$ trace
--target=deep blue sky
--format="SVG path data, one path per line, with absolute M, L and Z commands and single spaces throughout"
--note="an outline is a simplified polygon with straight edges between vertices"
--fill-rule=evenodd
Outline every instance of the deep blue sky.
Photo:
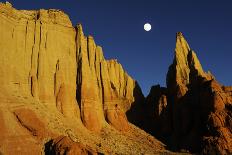
M 218 81 L 225 85 L 232 85 L 232 1 L 228 0 L 137 0 L 67 0 L 63 1 L 53 0 L 8 0 L 18 9 L 27 9 L 52 8 L 64 10 L 70 17 L 74 26 L 80 22 L 83 26 L 86 35 L 90 34 L 94 36 L 95 42 L 103 47 L 105 58 L 116 58 L 122 64 L 125 69 L 132 77 L 138 81 L 146 96 L 151 86 L 158 83 L 165 87 L 166 75 L 169 66 L 172 62 L 175 45 L 175 32 L 182 31 L 191 47 L 197 54 L 205 71 L 210 70 L 216 77 Z M 152 24 L 152 31 L 146 33 L 143 29 L 143 25 L 147 22 Z

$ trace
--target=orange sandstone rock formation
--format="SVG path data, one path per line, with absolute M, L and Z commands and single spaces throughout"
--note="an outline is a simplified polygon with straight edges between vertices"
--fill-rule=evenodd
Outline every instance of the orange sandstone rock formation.
M 81 25 L 73 27 L 69 18 L 63 11 L 52 9 L 47 10 L 41 9 L 37 11 L 19 10 L 14 9 L 11 4 L 7 2 L 6 4 L 0 2 L 0 114 L 0 152 L 4 154 L 39 154 L 43 153 L 68 154 L 94 154 L 98 153 L 111 154 L 137 154 L 142 152 L 151 154 L 159 152 L 167 152 L 163 144 L 153 138 L 148 139 L 149 135 L 134 126 L 127 121 L 126 113 L 136 100 L 134 92 L 138 92 L 142 96 L 141 91 L 136 91 L 139 87 L 135 80 L 130 77 L 116 60 L 105 60 L 101 46 L 96 45 L 92 36 L 85 37 Z M 143 139 L 143 144 L 140 143 L 141 139 Z
M 61 11 L 57 10 L 21 11 L 16 10 L 8 5 L 1 4 L 1 38 L 2 42 L 1 47 L 1 61 L 2 66 L 0 71 L 2 76 L 1 81 L 3 89 L 5 87 L 4 93 L 8 94 L 19 93 L 26 97 L 30 97 L 40 102 L 58 110 L 65 116 L 77 119 L 81 118 L 85 126 L 91 130 L 100 131 L 105 121 L 105 115 L 110 124 L 116 125 L 118 121 L 128 122 L 127 121 L 124 113 L 129 109 L 134 100 L 133 91 L 135 87 L 135 81 L 125 72 L 120 64 L 115 60 L 105 60 L 103 55 L 102 48 L 94 44 L 93 36 L 85 37 L 83 33 L 81 25 L 75 28 L 72 25 L 67 15 Z M 127 128 L 126 122 L 125 125 L 117 128 Z M 113 119 L 112 114 L 115 116 Z
M 146 130 L 164 141 L 174 150 L 179 150 L 183 149 L 192 152 L 200 152 L 204 154 L 232 154 L 232 128 L 231 123 L 232 117 L 231 87 L 227 87 L 220 85 L 210 73 L 204 72 L 200 63 L 195 53 L 191 49 L 181 33 L 177 33 L 175 55 L 173 63 L 169 68 L 167 75 L 167 88 L 161 88 L 158 86 L 152 88 L 146 100 L 145 113 L 148 113 L 144 126 Z M 152 108 L 152 110 L 146 110 Z
M 128 75 L 117 60 L 105 60 L 101 46 L 96 45 L 92 36 L 85 36 L 81 25 L 73 26 L 68 16 L 63 11 L 52 9 L 47 10 L 41 9 L 37 11 L 19 10 L 14 9 L 10 3 L 0 3 L 0 129 L 0 154 L 136 154 L 173 154 L 166 150 L 165 145 L 127 121 L 132 122 L 164 141 L 172 149 L 178 151 L 182 149 L 205 154 L 228 154 L 232 153 L 231 143 L 232 139 L 232 88 L 220 85 L 211 74 L 204 71 L 195 53 L 191 49 L 181 33 L 177 33 L 175 55 L 173 63 L 169 68 L 167 76 L 167 87 L 153 86 L 149 94 L 145 100 L 137 82 Z
M 105 60 L 101 47 L 96 45 L 92 36 L 85 37 L 81 25 L 78 25 L 77 28 L 77 92 L 77 99 L 80 106 L 81 112 L 81 117 L 85 126 L 91 130 L 96 131 L 100 131 L 105 121 L 104 115 L 108 123 L 112 125 L 116 128 L 120 130 L 127 130 L 128 126 L 126 117 L 125 112 L 130 109 L 131 105 L 135 100 L 133 92 L 136 87 L 136 82 L 125 72 L 120 64 L 115 60 Z

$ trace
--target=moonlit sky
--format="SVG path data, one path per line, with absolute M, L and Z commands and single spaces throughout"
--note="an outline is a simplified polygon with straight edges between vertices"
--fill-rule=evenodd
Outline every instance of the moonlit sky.
M 138 81 L 145 95 L 147 95 L 151 86 L 157 84 L 166 85 L 166 75 L 169 65 L 172 63 L 175 45 L 175 36 L 176 32 L 181 31 L 184 35 L 191 47 L 197 54 L 205 71 L 210 70 L 219 82 L 225 85 L 232 85 L 232 1 L 228 0 L 169 0 L 67 0 L 63 1 L 53 0 L 9 0 L 16 9 L 28 9 L 51 8 L 60 9 L 66 12 L 69 16 L 74 26 L 78 23 L 82 23 L 84 31 L 86 35 L 93 35 L 97 44 L 103 47 L 105 57 L 108 59 L 115 58 L 122 64 L 124 68 L 132 77 Z M 148 21 L 152 26 L 152 30 L 148 32 L 144 31 L 143 27 Z

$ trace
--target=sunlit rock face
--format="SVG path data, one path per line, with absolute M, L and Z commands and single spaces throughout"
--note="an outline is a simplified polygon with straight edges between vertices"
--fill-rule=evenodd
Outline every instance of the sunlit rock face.
M 1 35 L 1 56 L 0 60 L 1 66 L 1 79 L 3 93 L 8 94 L 20 93 L 26 97 L 31 97 L 53 108 L 57 108 L 60 112 L 66 116 L 75 117 L 79 118 L 79 109 L 76 100 L 77 96 L 81 111 L 81 118 L 89 130 L 95 128 L 99 131 L 103 124 L 105 113 L 107 119 L 112 125 L 118 119 L 127 119 L 124 115 L 134 101 L 133 91 L 135 87 L 135 82 L 123 69 L 121 65 L 115 60 L 105 60 L 101 47 L 97 46 L 94 41 L 93 36 L 85 37 L 80 24 L 75 29 L 72 25 L 67 15 L 61 11 L 57 10 L 21 11 L 16 10 L 8 5 L 1 4 L 1 27 L 0 31 Z M 113 121 L 110 115 L 118 116 Z
M 207 80 L 213 79 L 213 77 L 210 73 L 206 73 L 204 72 L 200 63 L 194 51 L 190 49 L 190 48 L 187 42 L 183 36 L 181 32 L 178 32 L 176 36 L 176 43 L 175 54 L 174 58 L 173 63 L 169 68 L 167 75 L 167 88 L 177 97 L 176 99 L 185 95 L 185 94 L 188 90 L 188 85 L 194 84 L 198 82 L 196 81 L 201 78 L 205 78 Z
M 77 28 L 77 99 L 80 106 L 81 112 L 81 117 L 85 126 L 91 130 L 100 131 L 104 124 L 105 120 L 114 127 L 119 130 L 127 130 L 128 126 L 126 117 L 125 112 L 128 111 L 135 100 L 134 91 L 136 88 L 136 83 L 123 69 L 121 65 L 115 60 L 105 60 L 101 47 L 96 45 L 92 36 L 85 37 L 81 25 L 78 25 Z
M 176 40 L 175 56 L 174 57 L 173 63 L 169 68 L 167 75 L 167 88 L 161 88 L 158 86 L 152 88 L 147 98 L 145 107 L 150 110 L 145 110 L 149 115 L 147 116 L 148 124 L 145 129 L 149 132 L 155 135 L 164 141 L 174 150 L 187 150 L 191 152 L 200 152 L 206 154 L 228 154 L 232 153 L 232 147 L 231 143 L 232 139 L 231 126 L 232 113 L 231 104 L 232 106 L 231 97 L 231 87 L 227 87 L 220 85 L 210 73 L 204 72 L 200 63 L 195 53 L 191 50 L 182 33 L 177 33 Z
M 47 10 L 41 9 L 37 11 L 17 10 L 13 8 L 9 2 L 0 4 L 0 139 L 0 154 L 39 154 L 44 153 L 53 154 L 149 154 L 172 153 L 164 149 L 164 145 L 153 137 L 129 123 L 128 120 L 164 141 L 172 150 L 188 150 L 192 152 L 200 152 L 206 154 L 232 154 L 231 140 L 232 114 L 232 88 L 220 85 L 211 74 L 204 71 L 195 53 L 191 49 L 181 33 L 177 33 L 175 55 L 173 63 L 169 68 L 167 76 L 167 87 L 153 86 L 148 96 L 144 98 L 138 83 L 125 72 L 121 64 L 114 59 L 106 61 L 101 47 L 96 44 L 92 36 L 85 36 L 81 25 L 73 26 L 68 16 L 62 11 L 53 9 Z
M 104 129 L 113 127 L 116 130 L 125 132 L 129 130 L 129 124 L 125 113 L 130 109 L 135 100 L 135 89 L 139 88 L 135 80 L 130 77 L 116 60 L 107 60 L 104 58 L 102 48 L 96 45 L 92 36 L 85 37 L 81 25 L 73 27 L 69 17 L 62 11 L 53 9 L 47 10 L 41 9 L 37 11 L 19 10 L 14 9 L 11 4 L 7 2 L 6 4 L 0 2 L 0 108 L 0 132 L 1 130 L 0 148 L 1 152 L 8 154 L 15 154 L 19 148 L 23 154 L 39 154 L 46 140 L 50 138 L 55 139 L 60 135 L 65 135 L 68 130 L 74 131 L 85 127 L 94 133 L 98 134 Z M 21 143 L 20 139 L 25 136 L 25 142 Z M 68 124 L 69 128 L 65 129 L 64 124 Z M 60 150 L 59 146 L 54 146 L 56 150 Z M 69 143 L 65 138 L 64 148 L 68 142 Z M 34 149 L 28 149 L 29 146 Z
M 19 94 L 25 97 L 32 97 L 36 100 L 38 100 L 52 108 L 56 108 L 66 116 L 74 117 L 78 117 L 78 110 L 75 97 L 76 95 L 76 50 L 75 37 L 76 33 L 67 15 L 60 11 L 56 10 L 43 10 L 43 9 L 36 11 L 18 11 L 8 5 L 1 4 L 0 7 L 1 11 L 0 18 L 1 18 L 0 23 L 1 27 L 0 34 L 1 45 L 0 43 L 1 55 L 0 59 L 1 67 L 0 72 L 1 76 L 0 80 L 1 84 L 1 93 L 8 97 L 12 96 L 14 94 Z

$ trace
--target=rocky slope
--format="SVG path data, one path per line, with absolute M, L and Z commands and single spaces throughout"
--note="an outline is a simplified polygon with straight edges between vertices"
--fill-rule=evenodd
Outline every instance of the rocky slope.
M 163 88 L 158 85 L 152 87 L 150 93 L 147 98 L 143 110 L 147 114 L 144 118 L 144 123 L 139 125 L 144 129 L 162 140 L 173 150 L 184 150 L 192 152 L 200 152 L 204 154 L 232 154 L 232 116 L 231 87 L 226 87 L 219 84 L 211 74 L 204 72 L 200 63 L 194 51 L 189 46 L 182 34 L 177 32 L 176 41 L 175 56 L 172 64 L 169 68 L 167 75 L 167 88 Z
M 163 144 L 146 133 L 128 122 L 125 114 L 136 101 L 136 96 L 143 97 L 139 87 L 134 79 L 127 74 L 116 60 L 105 60 L 101 47 L 95 44 L 93 37 L 84 35 L 81 25 L 73 27 L 67 15 L 63 11 L 53 9 L 47 10 L 41 9 L 37 11 L 19 10 L 14 9 L 9 2 L 0 4 L 0 84 L 0 153 L 7 154 L 94 154 L 102 153 L 107 154 L 138 154 L 142 153 L 151 154 L 166 152 Z

